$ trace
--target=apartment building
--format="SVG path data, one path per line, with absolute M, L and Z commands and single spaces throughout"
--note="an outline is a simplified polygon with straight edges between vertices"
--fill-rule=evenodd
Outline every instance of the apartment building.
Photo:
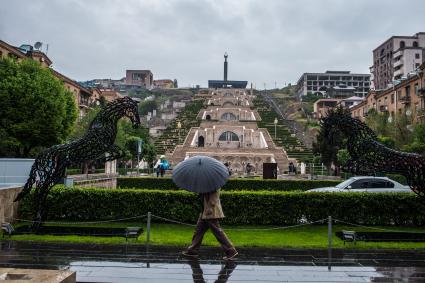
M 412 36 L 393 36 L 373 50 L 373 65 L 369 68 L 372 75 L 371 81 L 374 89 L 380 90 L 390 87 L 394 80 L 400 80 L 406 77 L 411 72 L 418 68 L 425 60 L 425 32 L 419 32 Z
M 367 95 L 370 87 L 370 74 L 353 74 L 349 71 L 327 71 L 324 73 L 306 73 L 302 74 L 298 81 L 296 91 L 299 98 L 310 93 L 327 97 L 336 98 L 334 97 L 341 98 L 355 96 L 363 97 Z
M 362 97 L 352 96 L 353 97 L 345 98 L 346 99 L 330 98 L 320 99 L 316 101 L 313 105 L 314 112 L 313 113 L 313 117 L 316 119 L 320 119 L 326 117 L 328 114 L 328 112 L 336 108 L 336 107 L 340 107 L 349 108 L 362 102 L 366 99 Z
M 141 86 L 149 89 L 153 87 L 153 75 L 151 71 L 149 70 L 126 70 L 125 85 L 130 85 Z
M 46 54 L 40 51 L 33 49 L 31 45 L 22 45 L 18 47 L 13 46 L 1 40 L 0 41 L 0 57 L 10 57 L 14 58 L 18 60 L 22 60 L 28 58 L 32 59 L 38 62 L 43 66 L 47 68 L 51 66 L 52 62 Z M 90 107 L 95 100 L 95 96 L 93 95 L 92 91 L 82 86 L 75 81 L 60 73 L 52 69 L 52 74 L 61 80 L 64 84 L 67 89 L 73 94 L 76 104 L 78 108 L 80 118 L 84 116 L 87 112 Z
M 425 63 L 422 63 L 416 71 L 409 73 L 407 77 L 400 80 L 391 87 L 384 90 L 373 90 L 367 95 L 366 100 L 350 108 L 352 116 L 361 120 L 364 121 L 370 110 L 374 109 L 379 113 L 387 113 L 391 119 L 395 119 L 397 115 L 404 115 L 411 117 L 411 121 L 414 123 L 419 121 L 421 122 L 425 121 L 425 103 L 424 99 L 425 95 L 425 84 L 424 75 Z

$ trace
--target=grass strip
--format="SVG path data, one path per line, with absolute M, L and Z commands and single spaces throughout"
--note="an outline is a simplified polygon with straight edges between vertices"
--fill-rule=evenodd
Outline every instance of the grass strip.
M 262 229 L 271 228 L 271 226 L 224 226 L 223 228 L 236 247 L 291 248 L 327 248 L 328 241 L 327 234 L 327 225 L 312 225 L 287 229 L 271 230 L 232 230 L 235 229 L 251 229 L 255 228 Z M 153 223 L 151 227 L 151 245 L 184 247 L 190 244 L 194 229 L 193 227 L 185 226 L 174 224 Z M 425 242 L 368 242 L 358 241 L 356 245 L 348 242 L 345 246 L 342 240 L 335 236 L 335 232 L 343 230 L 368 231 L 377 231 L 371 228 L 362 228 L 340 225 L 333 225 L 333 248 L 340 248 L 375 249 L 380 248 L 403 249 L 421 249 L 425 248 Z M 80 243 L 113 244 L 126 244 L 125 237 L 108 237 L 78 236 L 70 235 L 64 236 L 42 235 L 26 234 L 28 235 L 13 235 L 10 240 L 23 241 L 38 241 L 55 242 Z M 145 228 L 145 223 L 125 222 L 127 223 L 112 223 L 93 225 L 94 224 L 80 225 L 77 226 L 120 227 L 139 226 Z M 425 232 L 425 228 L 421 227 L 388 227 L 380 226 L 379 228 L 389 229 L 395 231 L 420 232 Z M 204 238 L 204 245 L 209 246 L 219 246 L 212 234 L 209 231 Z M 145 232 L 137 239 L 129 239 L 128 244 L 145 245 L 146 234 Z M 5 239 L 9 239 L 6 235 Z

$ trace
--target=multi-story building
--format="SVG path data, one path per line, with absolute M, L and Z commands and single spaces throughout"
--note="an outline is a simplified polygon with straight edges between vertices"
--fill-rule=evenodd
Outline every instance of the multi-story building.
M 130 85 L 141 86 L 149 89 L 153 87 L 153 75 L 151 71 L 149 70 L 126 70 L 125 85 Z
M 368 93 L 370 86 L 370 74 L 351 74 L 350 71 L 327 71 L 324 73 L 306 73 L 302 74 L 298 81 L 296 91 L 299 98 L 310 93 L 327 97 L 334 97 L 333 94 L 340 98 L 354 96 L 364 97 Z
M 313 117 L 317 119 L 319 119 L 323 118 L 327 116 L 329 111 L 341 106 L 341 107 L 348 108 L 352 107 L 364 101 L 366 99 L 365 98 L 354 96 L 345 99 L 331 98 L 320 99 L 316 101 L 313 105 L 314 112 L 313 113 Z
M 373 65 L 369 68 L 372 75 L 373 88 L 379 90 L 388 88 L 390 83 L 391 85 L 394 80 L 399 80 L 407 76 L 408 73 L 414 71 L 421 63 L 425 61 L 425 32 L 419 32 L 412 36 L 393 36 L 373 50 Z
M 73 94 L 76 104 L 78 108 L 80 118 L 85 115 L 88 110 L 94 101 L 95 97 L 92 92 L 92 91 L 82 86 L 75 81 L 60 73 L 52 69 L 52 74 L 61 80 L 64 84 L 67 89 Z M 23 45 L 19 48 L 11 45 L 5 42 L 0 40 L 0 57 L 10 57 L 14 58 L 18 60 L 22 60 L 28 58 L 32 59 L 38 62 L 43 66 L 47 68 L 51 66 L 52 62 L 46 54 L 38 50 L 33 49 L 33 47 L 29 45 Z
M 424 75 L 425 63 L 422 63 L 416 71 L 410 74 L 405 78 L 396 82 L 392 87 L 384 90 L 376 90 L 372 91 L 367 95 L 366 100 L 350 108 L 352 116 L 364 121 L 370 110 L 374 109 L 379 113 L 387 113 L 392 120 L 396 119 L 399 115 L 407 115 L 413 123 L 420 121 L 425 121 L 425 103 L 424 99 L 425 95 L 425 84 Z

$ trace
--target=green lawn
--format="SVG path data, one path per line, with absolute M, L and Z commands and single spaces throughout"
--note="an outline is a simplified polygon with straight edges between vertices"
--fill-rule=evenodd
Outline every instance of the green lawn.
M 224 227 L 224 229 L 234 244 L 238 247 L 256 247 L 279 248 L 327 248 L 328 241 L 327 236 L 327 225 L 316 225 L 278 230 L 232 230 L 234 229 L 259 228 L 257 229 L 271 228 L 263 226 L 240 226 Z M 175 246 L 179 246 L 183 247 L 189 245 L 193 232 L 193 227 L 174 224 L 161 224 L 153 223 L 151 229 L 151 244 L 156 245 Z M 125 238 L 121 237 L 102 237 L 80 236 L 57 236 L 35 235 L 16 235 L 11 237 L 12 240 L 21 241 L 48 241 L 59 242 L 82 243 L 117 244 L 126 244 Z M 425 243 L 403 242 L 359 242 L 355 245 L 349 243 L 344 246 L 343 242 L 333 234 L 333 247 L 338 248 L 398 248 L 402 249 L 419 248 L 425 248 Z M 145 223 L 116 223 L 112 224 L 108 223 L 99 226 L 117 227 L 138 226 L 145 226 Z M 379 227 L 400 231 L 414 231 L 425 232 L 425 228 L 387 227 Z M 210 246 L 219 246 L 212 235 L 209 231 L 204 239 L 204 244 Z M 371 230 L 370 229 L 347 227 L 349 226 L 334 225 L 333 228 L 334 233 L 343 229 L 361 231 Z M 135 244 L 145 244 L 146 234 L 144 233 L 136 240 L 131 238 L 128 243 Z

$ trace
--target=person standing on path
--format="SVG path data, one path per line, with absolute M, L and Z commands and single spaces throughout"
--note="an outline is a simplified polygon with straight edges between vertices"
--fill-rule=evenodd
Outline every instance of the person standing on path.
M 203 238 L 208 229 L 210 228 L 213 234 L 225 252 L 224 260 L 232 260 L 239 254 L 225 233 L 220 226 L 219 220 L 224 218 L 224 214 L 222 210 L 220 199 L 220 192 L 218 190 L 213 192 L 199 195 L 203 198 L 203 204 L 204 208 L 198 219 L 192 240 L 192 243 L 182 254 L 187 257 L 197 258 L 200 246 L 201 246 Z

